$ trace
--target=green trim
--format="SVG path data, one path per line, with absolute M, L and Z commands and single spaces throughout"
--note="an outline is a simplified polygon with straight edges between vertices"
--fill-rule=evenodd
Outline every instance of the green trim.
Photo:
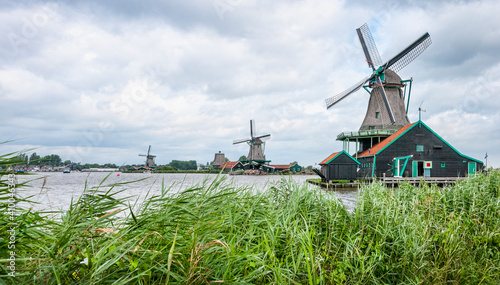
M 412 160 L 412 176 L 414 177 L 418 177 L 418 161 L 414 160 L 413 162 Z
M 343 153 L 345 153 L 345 154 L 359 165 L 361 164 L 360 162 L 355 159 L 355 158 L 350 155 L 344 150 L 341 151 L 327 162 L 323 165 L 327 165 L 328 164 L 336 158 Z
M 418 122 L 420 123 L 424 126 L 440 139 L 447 145 L 452 149 L 458 154 L 461 156 L 466 158 L 482 164 L 483 162 L 481 161 L 468 156 L 464 155 L 457 150 L 452 146 L 449 143 L 436 133 L 429 127 L 424 123 L 421 121 Z
M 401 176 L 402 178 L 402 173 L 404 173 L 404 171 L 408 162 L 409 159 L 413 157 L 412 155 L 410 155 L 403 157 L 399 157 L 395 158 L 395 169 L 399 170 L 398 171 L 397 175 L 394 176 Z M 402 168 L 400 170 L 399 167 L 399 161 L 401 160 L 405 160 L 405 161 Z
M 406 114 L 408 113 L 409 105 L 410 101 L 411 91 L 412 86 L 413 78 L 406 80 L 402 80 L 401 82 L 402 84 L 405 83 L 409 82 L 410 84 L 409 83 L 408 97 L 405 99 L 407 99 Z M 406 96 L 406 84 L 405 86 L 405 98 Z
M 376 161 L 376 156 L 374 155 L 373 161 L 372 174 L 372 178 L 375 177 L 375 173 Z
M 402 169 L 399 171 L 402 172 L 404 173 L 404 171 L 408 162 L 409 158 L 413 157 L 411 156 L 410 156 L 406 158 L 405 161 L 405 162 Z M 402 175 L 400 172 L 401 175 L 399 176 L 403 176 Z
M 367 89 L 369 86 L 370 85 L 364 85 L 363 87 L 365 90 L 366 91 L 370 94 L 372 93 Z

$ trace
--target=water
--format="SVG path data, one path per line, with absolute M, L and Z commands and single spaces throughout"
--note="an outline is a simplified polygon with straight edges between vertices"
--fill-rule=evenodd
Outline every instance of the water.
M 67 210 L 72 198 L 76 199 L 81 195 L 85 188 L 86 183 L 88 188 L 95 187 L 99 185 L 105 177 L 109 175 L 103 185 L 109 185 L 117 183 L 122 183 L 131 182 L 133 183 L 118 186 L 114 188 L 116 191 L 126 189 L 116 197 L 123 197 L 132 196 L 131 203 L 143 200 L 147 194 L 152 195 L 161 192 L 162 180 L 166 188 L 170 187 L 172 193 L 182 190 L 195 185 L 202 185 L 204 181 L 208 183 L 214 180 L 218 174 L 154 174 L 132 173 L 101 173 L 97 172 L 85 173 L 70 173 L 68 174 L 58 172 L 54 173 L 37 173 L 33 175 L 25 176 L 17 175 L 18 182 L 28 181 L 30 187 L 26 187 L 18 192 L 24 197 L 34 195 L 29 199 L 39 204 L 33 204 L 27 207 L 32 207 L 36 210 Z M 226 182 L 236 186 L 255 186 L 255 189 L 267 189 L 283 177 L 276 175 L 251 176 L 247 175 L 230 176 L 223 173 L 226 178 Z M 356 201 L 356 191 L 341 191 L 333 194 L 340 198 L 348 210 L 354 209 Z M 309 175 L 292 175 L 291 177 L 295 182 L 302 183 L 307 183 L 305 179 L 316 178 L 320 177 Z M 318 187 L 310 184 L 309 184 L 310 188 Z

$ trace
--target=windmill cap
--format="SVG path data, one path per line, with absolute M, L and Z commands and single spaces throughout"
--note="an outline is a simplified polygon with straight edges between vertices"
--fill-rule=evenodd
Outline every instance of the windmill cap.
M 393 71 L 389 69 L 388 69 L 386 70 L 385 71 L 385 83 L 388 84 L 396 84 L 401 85 L 401 81 L 402 81 L 401 77 Z

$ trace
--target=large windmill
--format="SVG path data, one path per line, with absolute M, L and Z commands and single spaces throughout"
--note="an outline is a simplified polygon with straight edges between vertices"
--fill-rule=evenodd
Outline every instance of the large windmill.
M 350 88 L 341 93 L 326 99 L 327 109 L 338 103 L 343 99 L 359 90 L 362 86 L 366 89 L 371 87 L 369 102 L 365 117 L 359 131 L 339 134 L 337 140 L 344 141 L 344 148 L 347 152 L 345 141 L 348 147 L 350 141 L 360 142 L 359 152 L 365 150 L 371 147 L 375 143 L 383 138 L 388 136 L 409 123 L 407 115 L 410 94 L 409 92 L 407 97 L 408 103 L 405 109 L 405 100 L 406 92 L 401 91 L 404 86 L 406 91 L 406 82 L 410 82 L 410 93 L 411 91 L 411 81 L 408 80 L 404 81 L 395 73 L 402 69 L 422 53 L 431 43 L 430 35 L 427 32 L 406 48 L 383 64 L 381 59 L 374 40 L 366 23 L 356 30 L 368 65 L 372 69 L 372 73 Z
M 264 154 L 265 140 L 270 139 L 270 134 L 261 135 L 257 136 L 255 129 L 255 124 L 254 120 L 250 120 L 250 138 L 238 140 L 233 141 L 233 145 L 243 143 L 247 143 L 250 147 L 249 153 L 247 157 L 248 162 L 255 166 L 259 166 L 265 163 L 266 161 Z
M 145 165 L 151 168 L 155 167 L 154 159 L 156 156 L 157 155 L 152 155 L 150 154 L 151 146 L 150 144 L 148 150 L 147 154 L 139 154 L 139 156 L 147 157 L 146 158 L 146 160 Z

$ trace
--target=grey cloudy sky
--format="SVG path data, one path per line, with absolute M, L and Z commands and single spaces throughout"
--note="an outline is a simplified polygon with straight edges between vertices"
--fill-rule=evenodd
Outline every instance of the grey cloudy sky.
M 271 137 L 266 146 L 266 155 L 273 163 L 282 164 L 297 160 L 302 165 L 314 165 L 343 146 L 334 139 L 342 131 L 357 131 L 363 120 L 368 102 L 368 93 L 359 91 L 327 111 L 324 104 L 324 99 L 344 90 L 370 73 L 354 30 L 366 22 L 370 26 L 383 60 L 387 60 L 427 31 L 434 42 L 422 55 L 399 73 L 403 79 L 414 78 L 409 114 L 410 122 L 418 119 L 418 106 L 423 102 L 423 121 L 463 154 L 482 160 L 488 151 L 490 165 L 499 167 L 500 126 L 500 100 L 496 92 L 500 87 L 500 2 L 495 0 L 473 1 L 378 1 L 375 9 L 373 1 L 291 0 L 261 1 L 257 0 L 119 1 L 33 1 L 0 1 L 0 86 L 1 140 L 16 140 L 2 147 L 2 153 L 34 147 L 42 155 L 56 153 L 71 161 L 125 164 L 137 164 L 144 161 L 138 156 L 150 145 L 159 165 L 175 159 L 203 162 L 213 161 L 214 152 L 223 151 L 232 161 L 248 153 L 248 146 L 232 144 L 232 140 L 249 137 L 249 119 L 255 119 L 258 133 L 270 133 Z

